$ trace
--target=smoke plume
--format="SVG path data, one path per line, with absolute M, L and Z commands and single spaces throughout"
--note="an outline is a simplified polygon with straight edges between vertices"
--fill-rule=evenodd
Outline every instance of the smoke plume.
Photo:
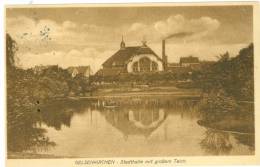
M 182 38 L 193 35 L 193 32 L 181 32 L 177 33 L 171 34 L 164 38 L 164 39 L 177 38 Z

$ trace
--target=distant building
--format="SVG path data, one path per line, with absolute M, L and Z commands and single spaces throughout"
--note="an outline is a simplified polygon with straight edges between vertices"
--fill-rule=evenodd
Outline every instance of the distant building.
M 201 63 L 198 58 L 198 57 L 189 56 L 187 57 L 181 57 L 179 63 L 168 63 L 168 68 L 167 66 L 168 71 L 181 72 L 185 72 L 192 70 L 196 70 L 200 69 L 201 65 Z
M 52 68 L 54 69 L 58 69 L 58 65 L 38 65 L 32 68 L 34 73 L 35 74 L 39 74 L 43 72 L 44 70 Z
M 198 57 L 189 56 L 187 57 L 181 57 L 180 60 L 180 66 L 185 67 L 195 67 L 199 65 L 200 63 Z
M 180 63 L 168 63 L 167 66 L 167 71 L 169 71 L 176 72 L 181 70 L 185 68 L 181 66 Z
M 68 67 L 67 69 L 69 73 L 70 73 L 73 78 L 80 74 L 81 74 L 86 77 L 89 77 L 91 74 L 91 70 L 90 66 L 76 66 L 74 67 Z
M 168 65 L 168 68 L 179 68 L 180 66 L 180 64 L 178 63 L 168 63 L 167 67 Z
M 162 59 L 148 46 L 147 46 L 145 41 L 142 42 L 144 43 L 140 46 L 131 46 L 127 47 L 123 39 L 122 40 L 120 45 L 120 49 L 113 55 L 105 61 L 102 65 L 103 68 L 96 73 L 99 75 L 116 75 L 122 73 L 145 73 L 163 71 L 164 69 L 164 64 Z

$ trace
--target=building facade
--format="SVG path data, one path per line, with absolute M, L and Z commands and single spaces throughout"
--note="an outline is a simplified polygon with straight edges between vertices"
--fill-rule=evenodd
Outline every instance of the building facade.
M 180 71 L 184 72 L 188 70 L 198 69 L 200 66 L 200 62 L 198 57 L 189 56 L 187 57 L 181 57 L 179 63 L 168 63 L 168 57 L 165 50 L 166 41 L 162 39 L 162 54 L 160 58 L 148 45 L 147 47 L 146 41 L 142 41 L 142 46 L 131 46 L 127 47 L 122 37 L 120 45 L 120 49 L 114 54 L 110 57 L 102 64 L 102 68 L 95 74 L 103 76 L 113 76 L 118 75 L 124 73 L 135 73 L 133 74 L 142 73 L 149 73 L 165 71 Z
M 163 71 L 164 69 L 163 60 L 148 46 L 147 46 L 145 41 L 143 41 L 141 46 L 131 46 L 127 47 L 123 39 L 122 40 L 120 44 L 120 49 L 113 55 L 105 61 L 102 65 L 102 70 L 98 71 L 104 75 L 112 75 L 122 73 L 143 73 L 156 72 Z

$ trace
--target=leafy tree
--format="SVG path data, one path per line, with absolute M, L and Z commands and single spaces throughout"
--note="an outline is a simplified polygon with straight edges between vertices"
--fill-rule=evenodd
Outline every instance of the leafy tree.
M 76 74 L 76 78 L 75 76 L 71 81 L 70 79 L 69 86 L 70 91 L 76 95 L 83 95 L 88 92 L 92 90 L 89 89 L 91 89 L 89 80 L 84 75 L 81 74 L 77 75 Z
M 253 62 L 253 44 L 250 44 L 247 48 L 241 49 L 238 55 L 234 58 L 230 58 L 229 53 L 227 52 L 219 57 L 219 60 L 215 63 L 202 69 L 201 71 L 197 73 L 197 77 L 194 79 L 199 87 L 205 92 L 209 92 L 213 90 L 217 90 L 221 89 L 225 91 L 228 96 L 232 96 L 236 99 L 241 100 L 254 100 L 254 74 L 253 67 L 254 69 Z

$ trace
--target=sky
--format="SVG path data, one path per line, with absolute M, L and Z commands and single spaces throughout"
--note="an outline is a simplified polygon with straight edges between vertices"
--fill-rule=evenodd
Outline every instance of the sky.
M 16 65 L 24 69 L 33 67 L 36 65 L 58 65 L 64 68 L 71 66 L 90 65 L 93 72 L 96 72 L 104 61 L 115 53 L 120 47 L 120 43 L 123 35 L 126 46 L 139 46 L 143 40 L 147 41 L 147 45 L 161 57 L 161 41 L 166 38 L 166 52 L 169 62 L 179 62 L 180 57 L 193 55 L 199 57 L 200 60 L 216 60 L 219 55 L 228 51 L 231 56 L 236 56 L 241 48 L 245 47 L 253 41 L 253 11 L 252 6 L 235 6 L 181 6 L 133 7 L 66 7 L 10 8 L 6 8 L 6 30 L 17 43 L 19 48 L 17 52 L 17 58 Z

